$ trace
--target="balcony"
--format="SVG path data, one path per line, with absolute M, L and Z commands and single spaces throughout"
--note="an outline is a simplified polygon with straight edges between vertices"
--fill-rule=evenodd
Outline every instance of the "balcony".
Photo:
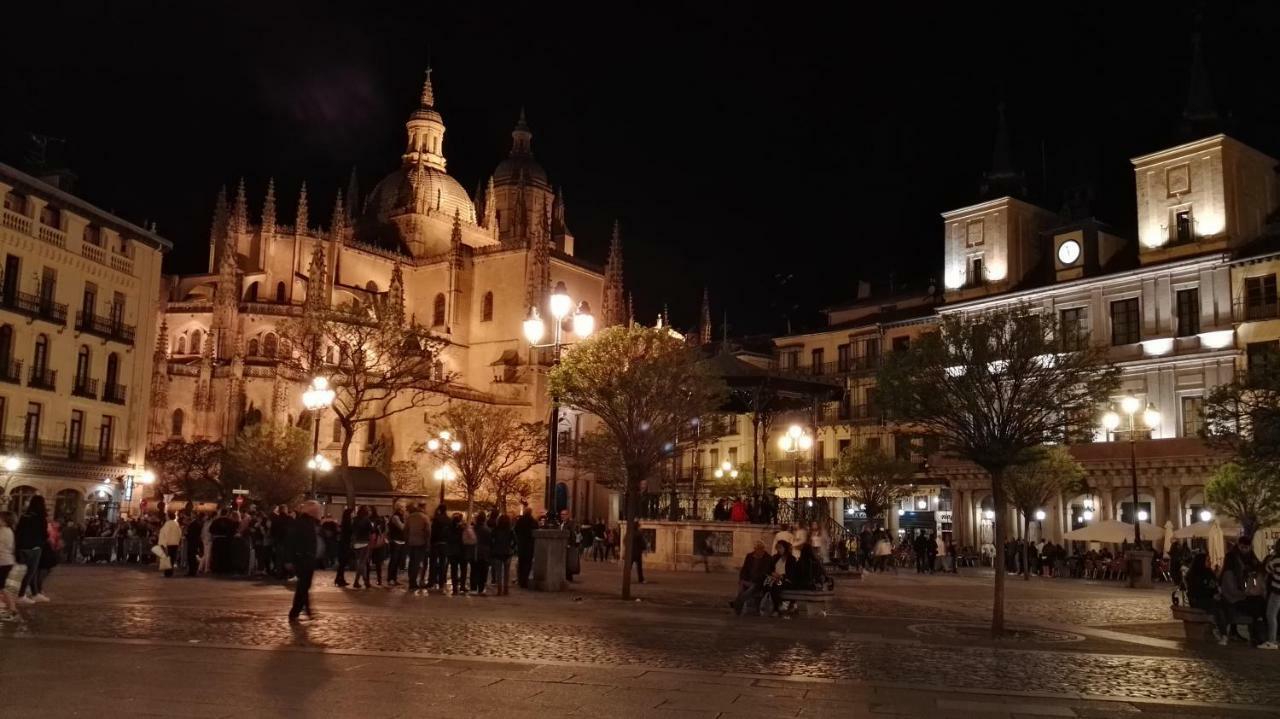
M 66 460 L 96 464 L 126 464 L 128 460 L 127 454 L 115 452 L 109 449 L 96 447 L 87 447 L 79 443 L 69 443 L 62 441 L 46 440 L 18 435 L 0 436 L 0 453 L 17 452 L 32 458 L 55 460 Z
M 1280 300 L 1274 299 L 1259 301 L 1237 301 L 1234 306 L 1235 321 L 1259 321 L 1280 318 Z
M 21 384 L 21 373 L 23 362 L 20 360 L 10 360 L 8 361 L 0 361 L 0 382 L 5 382 L 15 384 Z
M 794 375 L 801 375 L 825 377 L 831 377 L 876 370 L 880 364 L 878 355 L 852 357 L 842 360 L 812 364 L 785 366 L 775 363 L 775 369 L 782 373 Z
M 881 420 L 881 416 L 878 410 L 874 405 L 868 404 L 863 404 L 859 405 L 850 405 L 848 413 L 850 421 L 857 423 L 864 423 L 877 422 Z
M 71 395 L 91 399 L 96 399 L 98 394 L 98 380 L 85 377 L 77 377 L 73 385 Z
M 23 292 L 15 292 L 0 296 L 0 307 L 14 312 L 62 326 L 66 326 L 67 314 L 67 305 L 55 302 L 50 298 Z
M 53 391 L 56 389 L 56 379 L 57 371 L 48 369 L 44 367 L 38 367 L 34 366 L 30 368 L 28 383 L 28 387 Z
M 42 224 L 38 228 L 38 238 L 42 241 L 62 249 L 66 248 L 66 234 L 63 230 Z
M 110 383 L 105 385 L 102 397 L 103 401 L 122 405 L 126 403 L 127 391 L 127 387 L 120 384 L 112 384 Z
M 10 228 L 27 235 L 31 235 L 32 219 L 18 212 L 5 208 L 3 210 L 3 226 Z
M 77 311 L 75 328 L 78 332 L 82 332 L 130 345 L 135 343 L 135 327 L 124 323 L 118 319 L 88 314 L 83 311 Z

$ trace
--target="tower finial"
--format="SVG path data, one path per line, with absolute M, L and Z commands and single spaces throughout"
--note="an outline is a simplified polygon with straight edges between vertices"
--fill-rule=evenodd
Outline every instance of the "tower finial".
M 709 289 L 704 287 L 704 291 L 702 301 L 701 316 L 699 330 L 699 336 L 700 344 L 705 345 L 709 345 L 712 341 L 712 328 L 711 313 L 709 295 Z
M 997 124 L 990 170 L 984 174 L 980 189 L 983 197 L 988 199 L 1003 196 L 1023 196 L 1027 195 L 1024 175 L 1013 168 L 1010 138 L 1005 110 L 1005 104 L 1002 100 L 997 107 Z
M 425 78 L 420 100 L 421 107 L 426 108 L 430 108 L 434 107 L 434 91 L 431 77 L 433 69 L 429 65 L 425 72 Z
M 622 243 L 619 224 L 615 219 L 608 257 L 605 267 L 601 314 L 604 326 L 623 325 L 631 319 L 629 299 L 625 294 L 624 285 Z
M 301 185 L 297 207 L 295 223 L 295 234 L 300 235 L 307 234 L 308 230 L 309 216 L 309 212 L 306 183 L 304 180 Z
M 276 202 L 275 195 L 274 178 L 270 178 L 267 189 L 262 212 L 261 221 L 261 231 L 263 235 L 274 234 L 276 230 Z
M 510 155 L 532 155 L 531 144 L 532 133 L 527 122 L 524 106 L 521 106 L 518 120 L 512 132 L 513 142 Z

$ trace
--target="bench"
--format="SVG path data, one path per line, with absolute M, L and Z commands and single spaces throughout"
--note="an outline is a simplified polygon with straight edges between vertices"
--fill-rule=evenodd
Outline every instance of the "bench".
M 835 596 L 835 592 L 828 590 L 805 590 L 785 589 L 782 594 L 783 601 L 793 601 L 797 613 L 808 615 L 816 613 L 825 614 L 828 605 Z
M 1213 632 L 1215 625 L 1214 616 L 1208 611 L 1188 606 L 1174 605 L 1171 610 L 1174 619 L 1183 621 L 1184 635 L 1188 641 L 1214 641 Z M 1232 624 L 1250 626 L 1254 619 L 1246 614 L 1236 611 L 1232 618 Z

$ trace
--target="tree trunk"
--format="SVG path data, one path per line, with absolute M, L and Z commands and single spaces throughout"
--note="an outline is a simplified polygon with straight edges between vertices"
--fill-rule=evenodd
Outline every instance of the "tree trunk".
M 475 492 L 469 488 L 467 491 L 467 516 L 469 521 L 474 515 L 474 500 Z
M 352 440 L 352 436 L 353 432 L 343 424 L 343 439 L 340 452 L 340 470 L 346 494 L 347 508 L 354 510 L 356 506 L 356 502 L 354 484 L 349 475 L 347 470 L 349 466 L 349 451 Z
M 1030 521 L 1027 514 L 1023 513 L 1023 526 L 1022 565 L 1022 570 L 1024 581 L 1029 581 L 1030 577 L 1029 568 L 1029 527 Z
M 634 540 L 632 532 L 638 531 L 638 525 L 634 520 L 633 502 L 636 492 L 632 486 L 632 482 L 628 480 L 626 490 L 624 494 L 624 511 L 627 524 L 627 532 L 623 540 L 622 557 L 623 571 L 621 592 L 623 601 L 628 601 L 632 599 L 631 592 L 631 575 L 630 571 L 632 546 Z
M 992 619 L 991 630 L 994 637 L 1002 636 L 1004 629 L 1005 565 L 1005 542 L 1007 537 L 1005 492 L 1003 485 L 1003 470 L 990 472 L 992 484 L 992 494 L 995 514 L 993 522 L 995 550 Z

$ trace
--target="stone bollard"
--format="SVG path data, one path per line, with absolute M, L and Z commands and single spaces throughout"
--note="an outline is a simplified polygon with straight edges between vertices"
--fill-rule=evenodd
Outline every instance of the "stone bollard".
M 1153 552 L 1144 550 L 1129 550 L 1126 555 L 1125 560 L 1128 577 L 1128 587 L 1133 588 L 1139 588 L 1148 589 L 1152 587 L 1151 569 L 1153 557 Z
M 533 564 L 532 581 L 533 587 L 540 591 L 557 592 L 563 590 L 566 582 L 565 567 L 568 532 L 560 529 L 539 529 L 534 531 L 535 549 Z

